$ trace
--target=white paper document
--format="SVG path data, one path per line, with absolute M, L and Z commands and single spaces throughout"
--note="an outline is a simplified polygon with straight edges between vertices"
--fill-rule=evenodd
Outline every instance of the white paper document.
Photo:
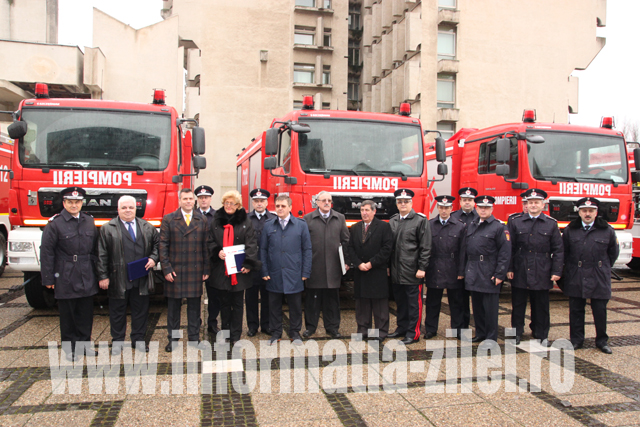
M 346 274 L 345 261 L 344 257 L 343 248 L 341 244 L 338 249 L 339 253 L 340 261 L 342 270 L 342 274 L 344 275 Z
M 225 254 L 225 263 L 227 272 L 229 275 L 233 274 L 237 274 L 242 267 L 245 257 L 245 245 L 234 245 L 236 246 L 222 247 Z

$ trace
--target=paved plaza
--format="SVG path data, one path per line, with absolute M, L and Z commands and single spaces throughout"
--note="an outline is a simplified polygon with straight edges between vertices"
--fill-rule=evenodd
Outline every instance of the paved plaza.
M 189 363 L 189 351 L 166 353 L 166 307 L 160 298 L 152 302 L 147 341 L 157 349 L 157 363 L 132 383 L 126 363 L 115 368 L 102 367 L 107 378 L 99 393 L 90 385 L 88 368 L 67 382 L 52 383 L 51 378 L 61 373 L 57 364 L 51 369 L 48 342 L 60 341 L 57 309 L 35 310 L 29 307 L 21 289 L 22 275 L 8 268 L 0 281 L 0 426 L 235 426 L 242 425 L 277 426 L 421 426 L 596 425 L 617 426 L 640 425 L 640 275 L 625 269 L 616 270 L 625 280 L 613 282 L 613 296 L 608 306 L 608 332 L 613 355 L 605 355 L 595 348 L 593 323 L 588 306 L 585 347 L 572 353 L 559 351 L 559 341 L 548 351 L 529 341 L 528 326 L 520 346 L 514 347 L 510 338 L 505 342 L 505 330 L 510 324 L 510 291 L 507 285 L 500 296 L 500 346 L 487 354 L 487 348 L 445 337 L 449 322 L 448 307 L 444 298 L 438 337 L 402 348 L 395 340 L 385 340 L 387 350 L 378 352 L 373 344 L 349 339 L 355 331 L 355 304 L 347 288 L 342 294 L 342 341 L 328 338 L 321 323 L 312 343 L 305 341 L 305 347 L 291 347 L 288 342 L 267 349 L 264 333 L 248 339 L 244 327 L 244 359 L 224 363 L 215 361 L 225 350 L 213 351 L 213 361 Z M 568 299 L 556 291 L 551 296 L 551 341 L 569 338 Z M 110 343 L 108 309 L 102 299 L 96 303 L 92 337 L 97 342 Z M 395 303 L 391 302 L 390 332 L 395 329 Z M 186 313 L 183 307 L 182 327 L 186 335 Z M 567 360 L 575 362 L 570 376 Z M 562 382 L 571 377 L 573 382 L 569 388 Z

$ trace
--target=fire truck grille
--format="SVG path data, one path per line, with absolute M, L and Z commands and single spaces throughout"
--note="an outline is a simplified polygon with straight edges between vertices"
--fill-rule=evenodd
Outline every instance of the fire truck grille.
M 571 221 L 579 218 L 578 211 L 575 209 L 574 200 L 562 200 L 551 198 L 549 201 L 549 215 L 558 221 Z M 601 200 L 598 215 L 602 216 L 609 222 L 616 222 L 618 219 L 620 204 L 618 201 L 612 202 L 602 202 Z
M 137 208 L 136 217 L 143 217 L 146 209 L 147 192 L 144 190 L 105 188 L 96 189 L 86 188 L 87 193 L 83 206 L 82 211 L 91 215 L 97 218 L 113 218 L 117 216 L 117 208 L 119 198 L 125 195 L 129 195 L 135 198 Z M 47 218 L 61 212 L 63 208 L 62 198 L 60 194 L 61 188 L 40 188 L 38 192 L 38 203 L 41 216 Z
M 376 217 L 380 219 L 388 219 L 398 211 L 396 206 L 394 197 L 374 197 L 344 196 L 332 194 L 333 205 L 333 209 L 343 214 L 347 220 L 361 220 L 360 208 L 363 201 L 368 200 L 373 200 L 376 204 Z

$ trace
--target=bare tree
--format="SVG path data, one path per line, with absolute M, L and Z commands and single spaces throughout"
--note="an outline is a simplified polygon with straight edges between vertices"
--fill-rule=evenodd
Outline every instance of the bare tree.
M 623 133 L 627 142 L 640 142 L 640 127 L 637 121 L 625 120 L 624 119 L 621 130 Z

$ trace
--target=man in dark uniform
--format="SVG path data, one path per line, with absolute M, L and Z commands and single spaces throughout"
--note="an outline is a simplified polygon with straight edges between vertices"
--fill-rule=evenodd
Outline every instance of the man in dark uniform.
M 514 218 L 519 217 L 527 213 L 528 211 L 527 199 L 526 195 L 529 191 L 525 191 L 520 194 L 522 206 L 522 211 L 520 212 L 515 212 L 509 215 L 507 219 L 507 225 L 509 225 L 510 221 Z
M 207 294 L 208 306 L 208 318 L 207 322 L 208 328 L 208 332 L 212 335 L 214 339 L 219 331 L 217 320 L 220 310 L 220 302 L 217 289 L 213 287 L 211 278 L 208 278 L 205 282 L 205 286 Z M 211 207 L 211 202 L 214 191 L 210 186 L 202 185 L 196 188 L 194 192 L 197 198 L 198 209 L 207 220 L 210 229 L 211 228 L 216 210 Z
M 478 215 L 475 209 L 475 204 L 474 200 L 477 195 L 477 190 L 471 187 L 464 187 L 459 190 L 460 209 L 451 213 L 451 219 L 462 221 L 468 228 L 472 221 L 478 218 Z M 462 329 L 468 329 L 469 327 L 471 311 L 470 308 L 470 303 L 471 293 L 465 289 L 464 279 L 462 279 L 459 284 L 460 287 L 464 289 L 464 293 L 462 302 L 463 308 L 463 318 Z
M 86 191 L 79 187 L 70 187 L 61 191 L 64 210 L 51 218 L 43 233 L 40 249 L 42 284 L 50 289 L 54 289 L 60 313 L 60 326 L 61 340 L 68 360 L 77 360 L 82 353 L 83 346 L 87 355 L 95 355 L 95 351 L 86 347 L 90 341 L 93 321 L 93 297 L 98 291 L 98 283 L 94 270 L 94 263 L 97 253 L 98 232 L 92 216 L 81 212 Z M 76 343 L 80 343 L 80 348 L 76 348 Z
M 479 218 L 473 221 L 467 229 L 467 240 L 465 278 L 465 286 L 472 294 L 472 301 L 476 330 L 476 334 L 471 342 L 480 342 L 486 340 L 497 341 L 498 331 L 499 294 L 501 289 L 501 283 L 506 279 L 511 255 L 511 245 L 509 233 L 506 227 L 492 215 L 495 199 L 487 194 L 474 198 Z
M 256 335 L 259 327 L 264 334 L 271 335 L 269 327 L 269 297 L 266 287 L 266 282 L 262 279 L 260 270 L 253 272 L 253 286 L 245 291 L 246 315 L 248 330 L 247 336 L 252 337 Z M 267 210 L 270 193 L 264 189 L 256 188 L 250 192 L 253 210 L 248 216 L 252 222 L 258 243 L 258 252 L 261 239 L 261 235 L 265 222 L 277 216 Z M 259 308 L 259 299 L 260 301 L 260 311 Z
M 516 344 L 520 344 L 521 338 L 524 331 L 524 326 L 527 298 L 531 301 L 532 336 L 548 346 L 548 335 L 550 324 L 549 301 L 549 292 L 553 287 L 553 282 L 559 280 L 562 273 L 563 263 L 563 246 L 562 239 L 556 220 L 542 213 L 548 193 L 538 189 L 530 189 L 525 192 L 528 211 L 518 216 L 510 217 L 508 228 L 512 241 L 512 254 L 508 277 L 511 281 L 512 299 L 512 307 L 511 326 L 516 329 Z
M 392 230 L 394 244 L 391 259 L 391 266 L 390 273 L 392 281 L 392 287 L 397 307 L 397 329 L 387 336 L 390 338 L 401 337 L 404 344 L 411 344 L 419 341 L 423 307 L 422 297 L 424 280 L 429 261 L 431 250 L 431 228 L 428 220 L 423 214 L 415 212 L 412 208 L 413 191 L 408 189 L 398 189 L 394 194 L 399 212 L 390 218 L 389 224 Z
M 581 198 L 576 202 L 579 212 L 580 218 L 570 222 L 564 231 L 563 236 L 565 261 L 563 293 L 569 297 L 570 317 L 570 339 L 575 349 L 582 348 L 585 334 L 584 329 L 584 322 L 586 299 L 590 299 L 596 331 L 596 345 L 604 354 L 611 354 L 612 350 L 608 345 L 608 336 L 606 332 L 607 315 L 606 310 L 607 303 L 611 297 L 611 269 L 619 254 L 619 247 L 614 230 L 603 217 L 597 216 L 599 204 L 598 199 L 591 197 Z
M 466 247 L 466 226 L 462 221 L 451 219 L 452 204 L 455 198 L 448 195 L 442 195 L 435 198 L 439 215 L 430 220 L 432 235 L 432 244 L 430 261 L 426 276 L 427 293 L 425 307 L 425 326 L 424 335 L 425 339 L 431 339 L 437 335 L 441 303 L 444 290 L 446 288 L 451 317 L 451 328 L 457 331 L 456 337 L 460 338 L 464 320 L 464 262 Z

